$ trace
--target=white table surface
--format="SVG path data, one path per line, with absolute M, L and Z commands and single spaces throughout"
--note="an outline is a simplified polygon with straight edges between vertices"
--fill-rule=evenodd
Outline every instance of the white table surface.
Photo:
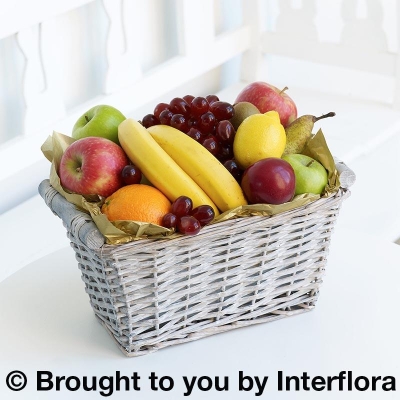
M 306 371 L 311 377 L 319 375 L 324 377 L 337 375 L 342 371 L 352 371 L 354 376 L 394 376 L 400 391 L 400 319 L 399 315 L 400 291 L 400 246 L 365 235 L 361 236 L 339 224 L 333 236 L 325 279 L 315 311 L 269 323 L 243 328 L 181 345 L 175 346 L 138 358 L 125 358 L 95 317 L 90 306 L 72 249 L 67 247 L 34 262 L 0 283 L 0 399 L 81 399 L 102 398 L 98 392 L 68 392 L 63 385 L 60 391 L 36 392 L 36 370 L 49 371 L 58 376 L 115 376 L 117 370 L 129 377 L 136 371 L 140 377 L 140 392 L 130 391 L 115 392 L 110 398 L 171 399 L 185 398 L 194 399 L 232 399 L 255 398 L 255 390 L 247 392 L 238 390 L 238 372 L 242 371 L 247 375 L 270 377 L 263 395 L 257 398 L 283 399 L 399 399 L 399 392 L 370 391 L 362 392 L 315 391 L 277 392 L 277 374 L 280 369 L 287 375 L 300 375 Z M 182 376 L 229 376 L 229 391 L 223 392 L 194 390 L 190 396 L 183 396 L 185 389 Z M 22 392 L 12 392 L 6 387 L 5 378 L 13 370 L 24 371 L 29 381 Z M 167 375 L 174 379 L 175 385 L 171 392 L 151 391 L 148 376 L 153 371 L 160 377 Z

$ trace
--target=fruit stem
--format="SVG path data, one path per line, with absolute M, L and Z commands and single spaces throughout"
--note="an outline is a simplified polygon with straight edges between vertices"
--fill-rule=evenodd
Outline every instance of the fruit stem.
M 329 112 L 329 113 L 322 115 L 319 117 L 314 117 L 314 122 L 318 121 L 318 120 L 326 118 L 335 116 L 336 115 L 335 112 Z
M 85 115 L 85 118 L 88 123 L 90 121 L 87 115 Z
M 287 86 L 283 88 L 279 93 L 280 95 L 286 91 L 287 89 L 288 91 L 288 87 Z
M 76 172 L 80 173 L 81 171 L 81 167 L 77 167 L 76 170 Z
M 312 166 L 310 165 L 316 160 L 313 159 L 309 161 L 306 165 L 306 167 Z

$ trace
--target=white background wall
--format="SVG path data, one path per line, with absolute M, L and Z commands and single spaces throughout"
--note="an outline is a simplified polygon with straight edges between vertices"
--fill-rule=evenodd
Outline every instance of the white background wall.
M 96 1 L 68 12 L 55 18 L 55 31 L 57 46 L 54 46 L 53 56 L 56 61 L 59 86 L 67 111 L 71 110 L 88 100 L 103 93 L 106 73 L 107 61 L 105 52 L 109 22 L 101 0 Z M 124 12 L 127 16 L 124 22 L 128 34 L 136 37 L 135 45 L 138 57 L 145 72 L 179 53 L 178 24 L 174 0 L 130 0 L 124 2 Z M 0 41 L 0 144 L 23 133 L 23 116 L 25 108 L 22 89 L 25 60 L 14 34 Z M 215 29 L 217 34 L 241 24 L 240 9 L 240 1 L 236 0 L 215 1 Z M 43 78 L 37 85 L 45 86 Z M 224 69 L 224 75 L 229 74 L 229 69 Z M 5 2 L 1 0 L 0 11 Z M 220 75 L 215 75 L 214 79 L 218 79 Z M 178 76 L 170 78 L 179 80 Z

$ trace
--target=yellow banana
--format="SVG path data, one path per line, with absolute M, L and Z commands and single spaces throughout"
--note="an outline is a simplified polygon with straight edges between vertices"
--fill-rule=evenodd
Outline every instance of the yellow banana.
M 239 184 L 230 173 L 207 149 L 184 133 L 172 127 L 164 125 L 156 125 L 147 129 L 155 140 L 171 157 L 207 194 L 222 212 L 243 205 L 248 204 L 246 200 Z
M 146 129 L 138 122 L 132 119 L 127 119 L 118 126 L 118 138 L 121 145 L 131 161 L 139 168 L 150 182 L 167 196 L 172 201 L 182 195 L 188 196 L 192 201 L 194 207 L 206 204 L 211 206 L 215 210 L 215 215 L 219 214 L 218 208 L 210 198 L 194 181 L 157 143 Z

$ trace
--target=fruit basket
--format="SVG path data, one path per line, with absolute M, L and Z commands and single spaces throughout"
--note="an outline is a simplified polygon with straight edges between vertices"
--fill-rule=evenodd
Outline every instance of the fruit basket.
M 198 235 L 190 237 L 139 240 L 120 245 L 108 245 L 88 214 L 80 211 L 52 188 L 48 180 L 44 180 L 38 190 L 52 211 L 62 219 L 75 253 L 90 302 L 96 316 L 116 342 L 123 353 L 128 356 L 139 356 L 169 346 L 194 340 L 240 327 L 266 322 L 312 310 L 316 303 L 325 270 L 331 236 L 342 202 L 350 193 L 348 189 L 342 187 L 332 196 L 318 200 L 299 208 L 270 217 L 257 216 L 234 219 L 204 227 Z
M 217 96 L 173 98 L 169 103 L 160 103 L 139 122 L 125 117 L 117 110 L 103 104 L 88 111 L 74 125 L 72 138 L 55 132 L 42 146 L 43 153 L 51 162 L 50 179 L 42 182 L 38 190 L 49 208 L 62 219 L 78 262 L 94 313 L 126 356 L 138 356 L 166 347 L 244 326 L 271 321 L 314 309 L 325 270 L 331 235 L 342 203 L 355 176 L 343 163 L 334 160 L 321 130 L 312 134 L 314 122 L 336 114 L 332 112 L 318 117 L 311 115 L 297 116 L 296 107 L 284 91 L 256 81 L 248 87 L 267 90 L 258 110 L 251 92 L 245 88 L 234 105 L 219 100 Z M 250 94 L 249 102 L 240 98 Z

